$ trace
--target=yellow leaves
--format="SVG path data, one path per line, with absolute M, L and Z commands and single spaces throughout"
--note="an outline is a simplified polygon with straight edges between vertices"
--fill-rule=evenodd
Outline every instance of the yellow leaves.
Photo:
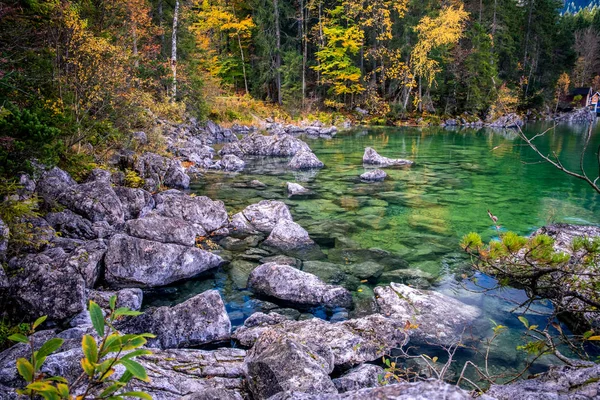
M 442 46 L 456 43 L 462 37 L 465 25 L 469 14 L 464 9 L 461 3 L 458 7 L 451 6 L 442 8 L 439 15 L 434 18 L 426 16 L 421 19 L 418 25 L 414 28 L 418 35 L 419 39 L 411 54 L 411 61 L 414 73 L 425 78 L 429 85 L 432 83 L 436 75 L 440 70 L 438 62 L 430 58 L 431 51 Z

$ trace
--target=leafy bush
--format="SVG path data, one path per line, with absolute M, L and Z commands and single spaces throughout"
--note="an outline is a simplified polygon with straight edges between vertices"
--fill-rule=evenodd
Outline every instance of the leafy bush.
M 27 334 L 30 329 L 30 325 L 24 323 L 14 324 L 9 321 L 5 319 L 0 319 L 0 352 L 12 345 L 9 339 L 10 336 L 16 334 Z
M 77 399 L 102 399 L 121 400 L 128 397 L 134 397 L 151 400 L 151 396 L 146 393 L 129 391 L 125 389 L 128 383 L 134 379 L 149 381 L 145 368 L 133 358 L 150 354 L 149 350 L 141 348 L 152 334 L 127 334 L 123 335 L 116 330 L 113 323 L 124 316 L 135 316 L 143 314 L 124 307 L 116 308 L 117 296 L 110 298 L 110 313 L 105 317 L 101 308 L 91 300 L 88 309 L 97 338 L 89 334 L 84 335 L 82 339 L 82 348 L 84 356 L 80 362 L 84 372 L 73 382 L 68 382 L 64 377 L 56 376 L 48 377 L 41 370 L 48 356 L 57 351 L 65 341 L 60 338 L 49 339 L 36 352 L 33 337 L 20 333 L 12 334 L 9 339 L 16 342 L 28 344 L 31 349 L 30 359 L 20 358 L 16 361 L 18 373 L 27 383 L 26 387 L 16 390 L 18 394 L 31 397 L 39 396 L 47 400 L 74 399 L 74 392 L 78 392 Z M 30 336 L 46 319 L 46 315 L 37 319 L 27 332 Z M 115 376 L 115 368 L 121 364 L 126 370 L 119 378 Z
M 144 184 L 145 182 L 143 178 L 139 176 L 139 174 L 135 171 L 127 169 L 125 172 L 125 178 L 124 182 L 126 187 L 127 186 L 133 188 L 141 188 Z

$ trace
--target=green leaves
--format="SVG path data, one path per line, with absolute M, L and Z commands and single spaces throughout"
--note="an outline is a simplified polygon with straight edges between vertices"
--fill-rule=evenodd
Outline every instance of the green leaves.
M 45 342 L 41 347 L 36 353 L 36 357 L 46 357 L 54 352 L 60 348 L 64 342 L 64 340 L 59 338 L 54 338 Z
M 135 361 L 128 359 L 119 361 L 135 378 L 148 382 L 149 380 L 145 369 L 142 365 Z
M 32 364 L 27 359 L 23 358 L 19 358 L 16 363 L 17 369 L 19 373 L 24 380 L 28 382 L 29 382 L 33 381 L 34 373 L 34 368 Z
M 29 341 L 28 337 L 22 334 L 16 333 L 18 334 L 14 334 L 8 337 L 9 340 L 22 343 L 29 343 Z
M 518 316 L 519 322 L 520 320 L 522 324 L 527 328 L 529 328 L 529 323 L 527 319 L 523 316 Z
M 90 335 L 84 335 L 82 339 L 82 347 L 85 358 L 93 365 L 98 361 L 98 350 L 96 340 Z
M 98 304 L 93 301 L 90 301 L 89 308 L 89 312 L 92 322 L 92 324 L 97 333 L 100 337 L 104 336 L 105 327 L 105 323 L 104 316 L 102 310 Z
M 34 322 L 32 326 L 32 330 L 34 330 L 40 325 L 47 319 L 47 315 L 40 317 Z

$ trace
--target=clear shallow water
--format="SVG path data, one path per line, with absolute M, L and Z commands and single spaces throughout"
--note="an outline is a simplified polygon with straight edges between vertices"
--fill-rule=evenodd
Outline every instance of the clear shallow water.
M 523 292 L 511 288 L 500 293 L 481 295 L 464 290 L 456 279 L 468 264 L 459 247 L 460 237 L 471 231 L 479 232 L 486 240 L 495 237 L 496 230 L 487 216 L 488 209 L 498 216 L 502 228 L 526 235 L 543 225 L 553 222 L 600 224 L 600 198 L 582 182 L 568 177 L 547 164 L 539 164 L 535 153 L 522 143 L 514 131 L 481 129 L 448 130 L 437 128 L 398 128 L 358 129 L 342 133 L 330 140 L 305 139 L 326 167 L 319 171 L 294 173 L 285 169 L 286 159 L 256 159 L 248 163 L 245 172 L 238 174 L 209 173 L 193 186 L 193 192 L 224 201 L 231 214 L 263 199 L 280 199 L 288 204 L 296 222 L 303 226 L 320 245 L 327 257 L 324 261 L 350 265 L 372 259 L 378 253 L 365 251 L 341 252 L 342 248 L 364 249 L 377 248 L 393 253 L 387 260 L 375 260 L 385 265 L 386 273 L 378 280 L 352 286 L 356 307 L 350 316 L 369 313 L 373 286 L 391 281 L 403 281 L 419 287 L 429 286 L 481 308 L 485 315 L 472 333 L 477 337 L 489 337 L 492 333 L 490 319 L 511 329 L 497 340 L 492 352 L 495 368 L 513 370 L 523 363 L 524 355 L 514 349 L 520 342 L 521 324 L 511 311 L 513 301 L 525 298 Z M 266 307 L 246 290 L 244 281 L 257 255 L 251 252 L 244 254 L 231 254 L 236 264 L 196 279 L 149 294 L 147 305 L 160 305 L 178 303 L 209 288 L 219 288 L 226 302 L 233 324 L 238 325 L 252 313 Z M 577 169 L 586 130 L 582 125 L 560 125 L 536 141 L 543 153 L 555 150 L 566 167 Z M 382 183 L 368 184 L 360 182 L 358 176 L 366 170 L 362 165 L 363 149 L 369 145 L 385 156 L 412 159 L 416 164 L 410 168 L 386 168 L 389 177 Z M 300 183 L 314 192 L 314 197 L 289 200 L 284 187 L 287 181 Z M 596 127 L 585 165 L 590 174 L 597 169 L 594 152 L 600 143 L 600 130 Z M 529 124 L 524 131 L 530 136 L 548 127 L 541 124 Z M 263 189 L 255 189 L 247 185 L 256 178 L 268 186 Z M 332 313 L 317 309 L 308 311 L 319 317 L 330 318 Z M 544 326 L 543 317 L 528 315 L 529 320 Z M 538 305 L 538 310 L 549 311 L 548 305 Z

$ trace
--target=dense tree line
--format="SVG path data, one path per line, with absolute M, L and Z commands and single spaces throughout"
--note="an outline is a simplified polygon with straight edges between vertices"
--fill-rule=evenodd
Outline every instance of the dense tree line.
M 562 4 L 556 0 L 470 0 L 466 1 L 362 0 L 10 0 L 0 3 L 0 165 L 4 173 L 28 167 L 19 161 L 34 155 L 43 162 L 58 162 L 63 150 L 86 144 L 107 146 L 124 141 L 123 133 L 148 126 L 157 115 L 177 120 L 185 113 L 204 118 L 221 98 L 236 98 L 247 102 L 264 101 L 294 114 L 324 109 L 350 111 L 360 107 L 387 122 L 416 115 L 469 115 L 484 118 L 512 111 L 553 110 L 558 96 L 575 86 L 600 86 L 600 11 L 594 7 L 560 15 Z M 233 120 L 240 114 L 214 114 Z

